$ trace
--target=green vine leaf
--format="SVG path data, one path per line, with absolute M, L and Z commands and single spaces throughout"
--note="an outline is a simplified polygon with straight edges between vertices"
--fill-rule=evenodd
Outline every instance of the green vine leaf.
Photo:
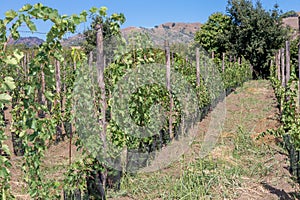
M 4 80 L 4 84 L 6 87 L 2 89 L 7 90 L 12 90 L 16 88 L 16 86 L 13 78 L 11 77 L 5 77 Z
M 0 95 L 0 105 L 7 103 L 9 103 L 11 101 L 12 97 L 9 95 L 5 93 L 1 94 Z
M 92 7 L 89 11 L 93 14 L 97 12 L 98 8 L 94 7 Z
M 14 51 L 13 54 L 14 56 L 17 60 L 18 63 L 24 56 L 24 53 L 20 51 L 18 49 Z
M 107 7 L 101 7 L 99 11 L 100 16 L 106 16 L 107 15 L 106 10 L 107 12 Z
M 28 4 L 24 5 L 19 11 L 22 12 L 29 11 L 32 7 L 32 5 Z
M 10 21 L 14 19 L 14 18 L 18 16 L 17 12 L 13 10 L 8 10 L 10 11 L 5 12 L 6 19 Z
M 31 31 L 33 32 L 38 30 L 37 29 L 35 25 L 32 21 L 28 20 L 25 21 L 25 22 L 28 27 L 30 30 Z

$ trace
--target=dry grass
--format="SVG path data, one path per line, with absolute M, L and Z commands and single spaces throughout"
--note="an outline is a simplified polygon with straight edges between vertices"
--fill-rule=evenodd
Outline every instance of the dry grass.
M 273 136 L 266 135 L 258 140 L 256 138 L 262 132 L 279 126 L 277 119 L 278 111 L 276 107 L 276 101 L 271 87 L 269 81 L 250 81 L 227 97 L 226 102 L 227 114 L 223 130 L 219 138 L 218 144 L 210 154 L 202 160 L 199 156 L 199 152 L 203 138 L 203 134 L 207 129 L 210 117 L 205 118 L 199 125 L 199 136 L 194 142 L 191 149 L 181 159 L 165 169 L 151 174 L 140 174 L 133 176 L 129 176 L 124 179 L 122 186 L 122 196 L 111 192 L 111 199 L 262 199 L 296 199 L 299 195 L 299 186 L 293 182 L 287 169 L 288 165 L 288 159 L 283 149 L 276 144 L 280 141 Z

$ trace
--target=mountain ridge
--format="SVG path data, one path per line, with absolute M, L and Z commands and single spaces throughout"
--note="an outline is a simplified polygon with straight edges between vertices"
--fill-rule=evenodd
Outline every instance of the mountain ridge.
M 199 30 L 202 24 L 198 22 L 189 23 L 181 22 L 168 22 L 149 28 L 132 26 L 126 27 L 121 29 L 121 33 L 123 37 L 127 40 L 129 39 L 130 35 L 136 32 L 148 34 L 150 38 L 154 44 L 163 44 L 164 40 L 168 40 L 173 43 L 189 43 L 193 41 L 195 33 Z M 23 44 L 28 47 L 37 46 L 41 44 L 41 43 L 45 41 L 37 37 L 22 37 L 16 41 L 12 40 L 9 43 L 10 45 Z M 84 39 L 84 34 L 80 33 L 73 36 L 61 40 L 62 45 L 67 47 L 74 46 L 79 46 L 83 43 Z
M 202 25 L 201 23 L 197 22 L 190 23 L 176 22 L 167 22 L 159 25 L 155 25 L 153 28 L 135 27 L 128 27 L 121 30 L 123 36 L 127 41 L 131 33 L 135 32 L 148 34 L 153 43 L 157 45 L 163 45 L 165 40 L 167 40 L 172 43 L 183 43 L 187 44 L 193 41 L 195 33 L 199 30 Z
M 44 40 L 40 38 L 32 36 L 28 36 L 30 37 L 21 37 L 17 40 L 11 39 L 9 40 L 8 45 L 25 45 L 27 47 L 31 47 L 38 46 L 44 42 Z

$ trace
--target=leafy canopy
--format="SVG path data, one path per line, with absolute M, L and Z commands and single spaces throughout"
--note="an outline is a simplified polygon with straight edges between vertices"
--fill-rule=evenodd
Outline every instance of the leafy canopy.
M 269 76 L 269 66 L 268 61 L 274 54 L 274 52 L 282 46 L 287 38 L 287 33 L 280 20 L 280 13 L 276 4 L 273 10 L 267 11 L 263 8 L 261 2 L 258 0 L 254 6 L 250 0 L 229 0 L 228 2 L 227 11 L 232 21 L 232 29 L 230 33 L 230 41 L 235 52 L 239 56 L 243 56 L 250 61 L 253 67 L 255 77 L 265 77 Z
M 86 40 L 84 44 L 83 45 L 84 49 L 87 54 L 95 49 L 96 45 L 96 32 L 95 28 L 97 24 L 102 26 L 103 34 L 105 41 L 109 40 L 109 38 L 113 36 L 117 38 L 120 34 L 120 25 L 124 23 L 126 19 L 124 15 L 125 14 L 119 13 L 120 14 L 115 13 L 110 16 L 107 16 L 107 12 L 106 14 L 107 9 L 106 7 L 102 7 L 99 13 L 91 14 L 92 22 L 89 29 L 90 30 L 85 31 L 84 34 Z M 91 11 L 93 11 L 92 8 Z
M 275 51 L 283 46 L 288 37 L 287 30 L 282 25 L 281 19 L 282 19 L 277 5 L 274 6 L 273 10 L 267 11 L 263 8 L 261 2 L 257 0 L 254 5 L 251 0 L 228 0 L 227 11 L 227 15 L 220 13 L 215 13 L 210 16 L 208 20 L 197 33 L 195 37 L 195 42 L 203 47 L 206 51 L 214 51 L 216 56 L 220 58 L 222 51 L 230 55 L 238 57 L 244 57 L 251 62 L 254 72 L 254 77 L 269 77 L 269 59 L 273 56 Z
M 222 52 L 224 52 L 228 51 L 229 46 L 228 45 L 229 41 L 228 40 L 228 34 L 230 30 L 230 27 L 231 21 L 230 17 L 221 13 L 218 12 L 211 15 L 208 20 L 195 35 L 195 41 L 196 43 L 201 45 L 206 51 L 210 52 L 214 51 L 215 52 L 217 57 L 221 56 Z

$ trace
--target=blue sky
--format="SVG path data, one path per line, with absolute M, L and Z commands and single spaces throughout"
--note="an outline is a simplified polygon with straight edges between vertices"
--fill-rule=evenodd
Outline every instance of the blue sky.
M 227 0 L 82 0 L 84 1 L 76 0 L 71 1 L 61 0 L 62 1 L 54 0 L 29 0 L 25 1 L 19 0 L 0 0 L 1 5 L 0 8 L 0 18 L 4 18 L 4 13 L 9 9 L 17 10 L 27 3 L 34 4 L 39 2 L 45 5 L 58 9 L 60 14 L 75 14 L 79 13 L 83 10 L 87 10 L 94 6 L 96 7 L 107 6 L 109 14 L 114 13 L 121 13 L 125 14 L 126 20 L 125 24 L 121 27 L 136 26 L 151 27 L 166 22 L 199 22 L 204 23 L 211 14 L 218 11 L 225 13 L 226 11 Z M 285 12 L 291 10 L 300 11 L 300 0 L 261 0 L 264 8 L 268 10 L 272 8 L 275 3 L 279 4 L 281 10 Z M 49 28 L 49 24 L 38 23 L 38 31 L 42 33 L 46 32 Z M 90 25 L 88 23 L 84 23 L 78 28 L 78 32 L 81 32 Z M 33 36 L 44 37 L 44 35 L 35 33 Z M 21 33 L 24 37 L 32 34 L 26 33 Z

